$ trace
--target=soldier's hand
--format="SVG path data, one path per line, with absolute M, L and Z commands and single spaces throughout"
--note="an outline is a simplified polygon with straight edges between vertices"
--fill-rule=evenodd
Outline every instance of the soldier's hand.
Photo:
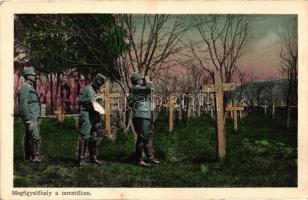
M 29 120 L 28 119 L 25 123 L 26 127 L 29 127 L 30 126 L 32 122 Z
M 93 96 L 91 100 L 91 102 L 95 101 L 95 100 L 99 95 L 98 96 L 97 94 Z
M 149 80 L 151 79 L 150 78 L 149 76 L 145 76 L 144 78 L 147 83 L 152 81 Z

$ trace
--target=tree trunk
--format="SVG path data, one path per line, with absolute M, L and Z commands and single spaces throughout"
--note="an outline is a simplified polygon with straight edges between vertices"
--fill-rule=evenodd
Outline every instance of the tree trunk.
M 291 104 L 292 88 L 292 80 L 290 72 L 289 73 L 288 88 L 288 94 L 287 99 L 286 112 L 287 110 L 286 114 L 286 118 L 285 125 L 287 129 L 290 127 L 290 116 L 291 118 L 290 114 L 291 116 L 290 108 Z
M 51 97 L 50 102 L 50 111 L 52 115 L 54 110 L 53 93 L 53 84 L 52 77 L 52 73 L 50 73 L 50 99 Z
M 57 106 L 58 96 L 58 95 L 59 89 L 58 91 L 59 87 L 58 89 L 59 85 L 59 73 L 56 73 L 56 85 L 55 100 Z M 58 107 L 55 108 L 58 110 Z M 61 94 L 60 96 L 61 99 Z M 61 93 L 61 91 L 59 92 Z

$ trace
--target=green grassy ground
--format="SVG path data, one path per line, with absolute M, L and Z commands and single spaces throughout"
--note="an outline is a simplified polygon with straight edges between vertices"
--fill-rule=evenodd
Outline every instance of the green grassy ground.
M 297 186 L 297 132 L 295 128 L 286 131 L 282 124 L 283 120 L 278 117 L 274 120 L 261 114 L 249 114 L 240 124 L 237 132 L 232 131 L 232 122 L 227 120 L 227 157 L 223 160 L 216 160 L 216 139 L 214 122 L 206 116 L 189 120 L 186 127 L 178 125 L 173 132 L 168 134 L 165 130 L 165 124 L 162 119 L 157 122 L 154 143 L 157 155 L 162 162 L 150 168 L 144 168 L 134 165 L 131 161 L 134 149 L 134 136 L 130 133 L 126 134 L 119 132 L 116 141 L 104 139 L 100 146 L 100 157 L 107 162 L 103 165 L 92 165 L 84 167 L 77 167 L 75 151 L 77 143 L 78 134 L 74 127 L 73 119 L 67 119 L 63 125 L 58 125 L 50 120 L 44 120 L 41 127 L 43 150 L 46 157 L 43 163 L 37 165 L 23 161 L 21 141 L 23 133 L 23 129 L 19 119 L 15 119 L 14 176 L 14 187 L 21 187 L 293 187 Z

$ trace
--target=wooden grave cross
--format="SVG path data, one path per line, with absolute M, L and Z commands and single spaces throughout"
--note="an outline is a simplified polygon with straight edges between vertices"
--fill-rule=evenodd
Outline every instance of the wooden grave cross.
M 174 113 L 174 109 L 176 106 L 176 98 L 174 94 L 170 94 L 172 95 L 169 95 L 167 103 L 168 113 L 168 132 L 171 132 L 173 130 L 174 126 L 174 122 L 173 118 L 174 119 L 173 115 Z
M 54 111 L 54 112 L 59 123 L 63 123 L 65 118 L 65 112 L 63 108 L 64 107 L 59 107 L 58 110 Z
M 80 114 L 65 114 L 65 112 L 63 108 L 64 107 L 59 107 L 57 111 L 56 109 L 54 112 L 54 115 L 46 115 L 46 112 L 41 113 L 40 119 L 41 118 L 56 118 L 59 123 L 63 123 L 65 119 L 65 117 L 73 117 L 75 121 L 75 125 L 77 129 L 78 127 L 78 125 Z
M 105 128 L 106 134 L 110 134 L 112 133 L 111 126 L 111 115 L 110 102 L 111 98 L 119 97 L 121 96 L 119 92 L 110 93 L 110 81 L 108 80 L 106 80 L 104 86 L 103 92 L 104 96 L 104 103 L 105 115 L 104 113 Z
M 234 130 L 237 130 L 238 126 L 237 110 L 238 112 L 239 110 L 241 114 L 241 111 L 244 111 L 244 107 L 242 106 L 240 106 L 228 104 L 227 108 L 226 106 L 226 111 L 230 111 L 231 112 L 231 116 L 233 116 L 234 128 Z M 241 116 L 240 117 L 241 119 Z
M 235 90 L 236 86 L 235 83 L 225 83 L 223 84 L 219 71 L 215 71 L 214 74 L 214 83 L 216 84 L 204 85 L 202 87 L 202 91 L 206 93 L 213 93 L 214 91 L 216 98 L 216 124 L 217 129 L 216 129 L 218 141 L 218 146 L 217 144 L 218 150 L 218 156 L 221 158 L 225 157 L 226 151 L 226 147 L 225 128 L 224 107 L 223 96 L 225 91 L 231 91 Z

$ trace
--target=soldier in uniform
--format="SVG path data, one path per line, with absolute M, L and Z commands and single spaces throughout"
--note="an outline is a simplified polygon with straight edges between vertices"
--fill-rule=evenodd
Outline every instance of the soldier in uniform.
M 131 75 L 131 82 L 133 86 L 132 89 L 132 99 L 131 104 L 133 115 L 133 120 L 132 118 L 134 129 L 137 134 L 137 138 L 135 152 L 136 157 L 138 165 L 143 166 L 147 166 L 145 167 L 151 166 L 151 163 L 159 163 L 159 161 L 154 158 L 154 151 L 152 143 L 153 137 L 151 122 L 150 96 L 152 88 L 152 82 L 146 82 L 144 78 L 142 78 L 141 73 L 136 72 Z M 147 159 L 143 159 L 143 153 L 145 153 Z
M 102 162 L 97 159 L 97 154 L 98 138 L 97 138 L 100 132 L 102 127 L 100 114 L 94 110 L 92 103 L 93 99 L 95 98 L 101 87 L 104 84 L 106 77 L 99 73 L 98 73 L 94 79 L 92 84 L 80 90 L 77 100 L 80 107 L 80 114 L 81 114 L 79 124 L 80 131 L 79 148 L 78 155 L 79 165 L 81 166 L 86 164 L 85 159 L 85 153 L 88 146 L 91 163 L 101 164 Z
M 26 67 L 23 71 L 23 75 L 25 79 L 25 83 L 23 85 L 20 90 L 19 97 L 19 107 L 20 115 L 24 125 L 25 131 L 23 144 L 24 148 L 25 159 L 34 162 L 41 162 L 42 160 L 40 151 L 41 143 L 38 122 L 38 117 L 40 117 L 40 104 L 38 96 L 35 87 L 36 79 L 37 77 L 33 67 Z

